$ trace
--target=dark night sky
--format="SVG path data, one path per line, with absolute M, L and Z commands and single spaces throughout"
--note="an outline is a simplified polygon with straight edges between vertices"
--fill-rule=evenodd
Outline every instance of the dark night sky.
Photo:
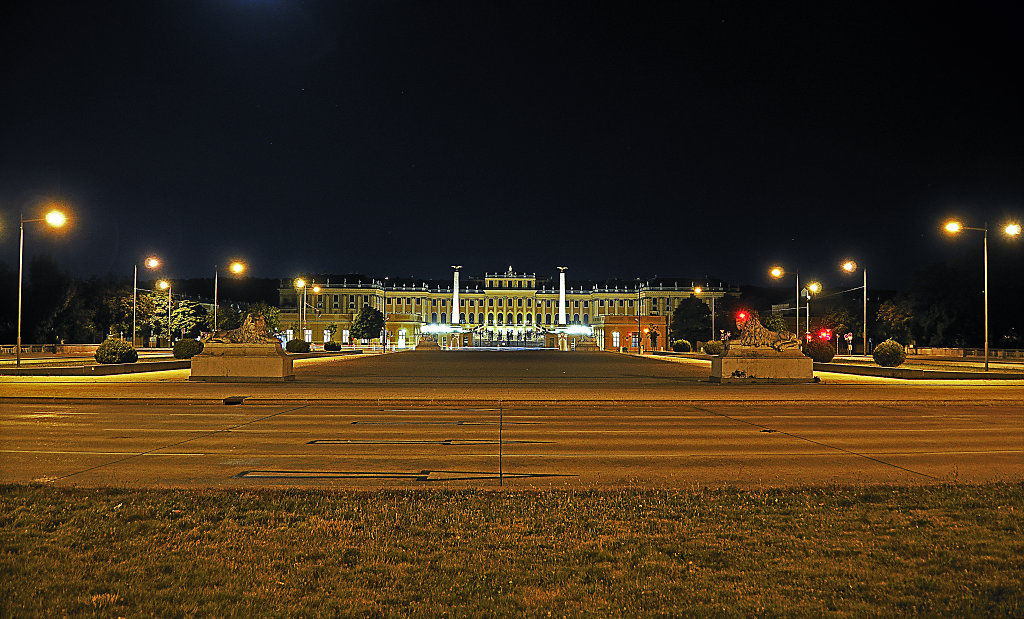
M 253 0 L 62 2 L 7 2 L 0 11 L 0 60 L 4 86 L 0 106 L 0 261 L 17 264 L 17 210 L 31 214 L 41 198 L 59 197 L 71 204 L 76 224 L 58 239 L 35 229 L 26 238 L 28 255 L 49 252 L 76 274 L 131 273 L 132 264 L 150 252 L 166 259 L 169 277 L 201 277 L 233 255 L 247 258 L 255 275 L 288 277 L 301 271 L 447 277 L 454 262 L 473 274 L 508 268 L 553 276 L 557 265 L 569 265 L 573 277 L 720 277 L 735 283 L 765 284 L 766 267 L 777 261 L 840 287 L 837 262 L 847 254 L 865 263 L 878 286 L 905 287 L 913 270 L 937 260 L 981 257 L 981 238 L 941 239 L 939 224 L 947 214 L 960 213 L 972 225 L 1020 217 L 1024 208 L 1024 164 L 1020 59 L 1024 17 L 1020 3 L 807 3 L 674 2 L 642 3 L 291 1 Z M 993 278 L 1020 280 L 1024 246 L 992 237 Z

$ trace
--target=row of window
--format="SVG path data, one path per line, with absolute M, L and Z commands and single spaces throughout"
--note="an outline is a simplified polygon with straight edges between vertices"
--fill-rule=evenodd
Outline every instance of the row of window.
M 497 325 L 524 325 L 540 324 L 551 325 L 558 319 L 552 314 L 533 314 L 491 313 L 487 313 L 487 323 L 484 322 L 484 314 L 469 313 L 467 322 L 467 314 L 460 312 L 460 323 L 492 326 Z M 589 314 L 585 313 L 581 317 L 578 313 L 572 315 L 571 324 L 580 324 L 589 325 Z M 431 313 L 431 323 L 447 324 L 447 313 Z M 440 316 L 440 322 L 437 321 Z

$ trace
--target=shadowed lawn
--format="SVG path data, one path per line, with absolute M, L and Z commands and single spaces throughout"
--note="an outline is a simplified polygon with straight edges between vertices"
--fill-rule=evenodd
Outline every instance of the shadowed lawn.
M 296 615 L 425 616 L 448 615 L 627 616 L 671 614 L 864 614 L 1023 615 L 1024 611 L 1024 484 L 991 484 L 982 486 L 872 487 L 750 491 L 727 489 L 680 491 L 628 490 L 594 491 L 297 491 L 87 490 L 0 485 L 0 615 Z

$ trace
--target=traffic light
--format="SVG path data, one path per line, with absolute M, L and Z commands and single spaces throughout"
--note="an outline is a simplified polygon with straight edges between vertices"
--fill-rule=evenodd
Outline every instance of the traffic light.
M 829 341 L 832 337 L 832 330 L 830 329 L 824 328 L 819 331 L 818 335 L 819 339 Z

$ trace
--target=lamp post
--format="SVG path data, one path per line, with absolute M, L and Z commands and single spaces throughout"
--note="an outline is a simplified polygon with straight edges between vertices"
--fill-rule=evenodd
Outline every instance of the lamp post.
M 132 337 L 132 346 L 135 347 L 137 330 L 136 322 L 137 310 L 137 286 L 138 264 L 133 264 L 133 314 Z M 144 261 L 144 266 L 149 269 L 154 269 L 161 265 L 159 258 L 153 256 L 149 256 Z
M 805 320 L 806 324 L 805 333 L 809 333 L 810 301 L 813 295 L 818 293 L 821 289 L 821 285 L 816 282 L 811 282 L 803 291 L 807 299 L 805 310 Z
M 171 341 L 171 285 L 169 281 L 165 280 L 160 280 L 158 283 L 158 287 L 163 290 L 163 289 L 167 289 L 167 338 L 169 347 L 173 347 Z
M 711 319 L 712 323 L 711 327 L 712 333 L 712 340 L 716 340 L 715 319 L 715 297 L 713 293 L 709 293 L 711 301 Z M 698 286 L 693 289 L 695 294 L 700 295 L 704 290 Z
M 43 218 L 25 220 L 23 214 L 20 215 L 19 257 L 18 294 L 17 329 L 16 356 L 16 365 L 21 366 L 21 328 L 22 306 L 23 270 L 24 223 L 44 222 L 51 227 L 60 228 L 67 222 L 67 218 L 65 214 L 59 210 L 50 210 Z
M 863 352 L 865 356 L 869 354 L 867 336 L 867 281 L 866 268 L 862 268 L 863 274 L 863 283 L 862 287 L 863 291 Z M 842 269 L 848 273 L 852 273 L 858 268 L 856 262 L 852 260 L 847 260 L 842 265 Z
M 294 283 L 295 287 L 301 289 L 301 297 L 299 314 L 300 322 L 300 330 L 302 333 L 302 339 L 304 339 L 306 302 L 306 294 L 307 284 L 303 278 L 295 278 Z
M 214 310 L 212 330 L 216 332 L 218 324 L 217 322 L 218 302 L 218 288 L 219 266 L 215 264 L 214 293 Z M 228 265 L 228 271 L 232 274 L 238 275 L 244 272 L 247 267 L 245 263 L 235 260 Z
M 989 371 L 989 330 L 988 307 L 988 261 L 987 240 L 988 226 L 987 221 L 983 228 L 976 228 L 963 226 L 960 221 L 948 221 L 944 227 L 947 233 L 956 234 L 963 230 L 983 231 L 983 294 L 984 316 L 984 343 L 985 371 Z M 1004 234 L 1010 237 L 1020 236 L 1021 226 L 1017 223 L 1009 223 L 1003 229 Z
M 800 293 L 799 272 L 796 270 L 795 275 L 796 282 L 795 286 L 796 292 L 796 311 L 794 335 L 799 335 L 799 303 Z M 773 278 L 778 279 L 785 275 L 785 270 L 779 266 L 775 266 L 768 272 Z

